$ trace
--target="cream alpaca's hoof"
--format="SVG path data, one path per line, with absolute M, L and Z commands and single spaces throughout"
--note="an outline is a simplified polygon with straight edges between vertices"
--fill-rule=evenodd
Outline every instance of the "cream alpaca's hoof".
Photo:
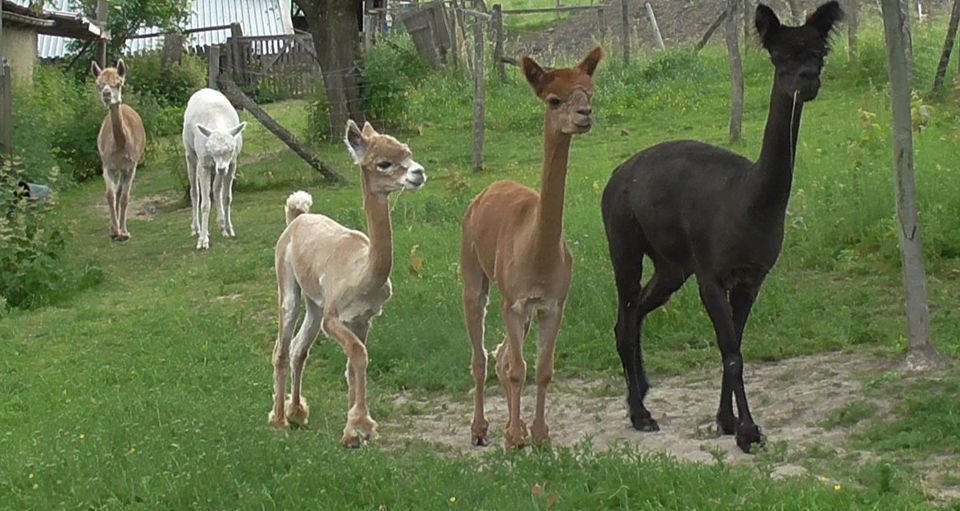
M 344 447 L 351 448 L 359 448 L 362 443 L 376 438 L 377 434 L 375 430 L 377 426 L 376 422 L 368 416 L 350 420 L 344 432 L 341 442 Z
M 274 411 L 271 411 L 268 415 L 268 423 L 272 426 L 279 429 L 288 429 L 288 423 L 286 419 L 277 417 Z
M 285 413 L 289 422 L 295 426 L 303 426 L 307 425 L 309 413 L 309 407 L 306 402 L 306 400 L 301 397 L 299 405 L 295 406 L 290 400 L 285 403 Z

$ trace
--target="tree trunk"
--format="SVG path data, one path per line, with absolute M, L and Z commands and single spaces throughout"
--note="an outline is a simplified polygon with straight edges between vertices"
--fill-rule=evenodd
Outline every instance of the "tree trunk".
M 910 23 L 910 16 L 911 0 L 898 0 L 897 7 L 899 10 L 899 27 L 901 34 L 901 40 L 903 44 L 903 51 L 906 61 L 906 74 L 908 87 L 912 89 L 913 80 L 912 67 L 913 63 L 912 40 L 912 33 Z M 883 18 L 886 24 L 887 19 Z
M 882 6 L 887 53 L 892 93 L 895 189 L 899 222 L 898 227 L 904 284 L 909 345 L 906 362 L 909 369 L 916 370 L 926 370 L 942 366 L 944 362 L 931 342 L 930 318 L 915 187 L 911 111 L 911 89 L 909 79 L 909 63 L 907 59 L 908 33 L 903 30 L 907 23 L 902 8 L 905 0 L 883 0 Z
M 942 89 L 946 71 L 950 60 L 952 50 L 955 43 L 955 39 L 958 27 L 958 23 L 960 23 L 960 0 L 954 0 L 949 23 L 941 55 L 935 75 L 933 86 L 933 94 L 939 93 Z
M 728 15 L 725 22 L 725 35 L 731 79 L 731 113 L 729 129 L 730 142 L 739 142 L 742 138 L 741 130 L 744 101 L 744 85 L 741 60 L 739 48 L 739 36 L 740 0 L 728 0 Z
M 803 9 L 800 4 L 799 0 L 786 0 L 789 6 L 791 11 L 791 15 L 793 19 L 793 25 L 801 25 L 805 22 Z
M 857 40 L 859 25 L 859 0 L 847 0 L 845 7 L 845 21 L 847 26 L 848 46 L 848 61 L 854 66 L 857 62 Z
M 351 118 L 362 124 L 365 119 L 357 77 L 357 60 L 361 43 L 358 14 L 362 0 L 295 0 L 302 10 L 307 20 L 323 76 L 329 109 L 328 122 L 328 136 L 332 139 L 339 139 L 342 135 L 347 119 Z

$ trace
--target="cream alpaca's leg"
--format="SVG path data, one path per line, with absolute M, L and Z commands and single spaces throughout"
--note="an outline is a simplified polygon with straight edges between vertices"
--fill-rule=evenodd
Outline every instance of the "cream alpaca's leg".
M 222 226 L 222 232 L 225 237 L 235 237 L 235 232 L 232 223 L 231 215 L 232 193 L 232 186 L 235 178 L 236 168 L 236 162 L 230 164 L 229 172 L 224 176 L 221 192 L 220 201 L 224 216 L 224 222 Z
M 103 176 L 106 188 L 105 197 L 107 203 L 110 216 L 110 235 L 112 239 L 117 239 L 119 232 L 117 209 L 117 185 L 110 170 L 105 167 L 103 169 Z
M 348 411 L 347 420 L 342 440 L 342 444 L 347 447 L 359 447 L 362 439 L 367 439 L 375 437 L 376 422 L 370 417 L 365 398 L 366 394 L 366 382 L 367 352 L 364 345 L 339 319 L 335 310 L 328 308 L 324 313 L 323 328 L 326 333 L 340 344 L 347 356 L 354 375 L 354 380 L 351 391 L 355 397 L 355 401 Z
M 353 368 L 349 359 L 346 362 L 345 376 L 348 384 L 348 409 L 354 407 L 356 400 L 355 385 L 356 377 Z M 361 343 L 365 345 L 370 326 L 370 321 L 364 322 L 356 322 L 350 323 L 346 326 L 351 330 Z
M 524 447 L 527 434 L 527 428 L 520 416 L 520 399 L 526 372 L 526 364 L 523 359 L 522 348 L 529 324 L 529 319 L 524 312 L 515 311 L 507 305 L 509 301 L 505 299 L 503 303 L 502 312 L 507 332 L 507 338 L 504 345 L 497 352 L 498 374 L 505 389 L 509 408 L 509 415 L 508 422 L 505 432 L 505 448 L 518 447 Z M 502 348 L 507 349 L 501 353 Z
M 306 301 L 306 312 L 304 321 L 292 342 L 291 348 L 292 388 L 291 400 L 286 404 L 286 411 L 289 421 L 301 425 L 306 424 L 309 410 L 301 394 L 302 377 L 305 364 L 310 348 L 315 341 L 321 329 L 322 308 L 307 297 Z
M 200 198 L 200 210 L 201 221 L 200 232 L 198 236 L 197 250 L 205 250 L 209 248 L 209 217 L 211 205 L 211 196 L 210 191 L 211 181 L 209 171 L 201 166 L 198 172 L 198 186 Z
M 131 235 L 127 229 L 126 220 L 131 191 L 135 176 L 136 170 L 136 166 L 130 170 L 124 170 L 122 173 L 120 187 L 118 194 L 119 217 L 118 220 L 119 228 L 118 241 L 124 241 L 130 239 Z
M 490 444 L 488 433 L 489 424 L 484 415 L 485 387 L 487 364 L 487 355 L 484 345 L 484 322 L 488 300 L 489 281 L 483 273 L 475 256 L 471 253 L 461 254 L 463 280 L 464 284 L 462 296 L 465 321 L 472 350 L 471 372 L 474 380 L 474 414 L 471 426 L 471 444 L 477 446 L 486 446 Z
M 224 225 L 224 221 L 223 204 L 221 198 L 221 191 L 223 183 L 223 177 L 220 172 L 216 171 L 213 178 L 213 185 L 211 199 L 216 205 L 216 212 L 218 225 L 222 233 Z
M 538 346 L 538 356 L 536 366 L 536 373 L 537 395 L 535 414 L 531 430 L 534 441 L 538 443 L 549 443 L 549 429 L 545 420 L 545 402 L 547 388 L 552 379 L 554 372 L 554 357 L 556 340 L 561 324 L 563 312 L 562 303 L 556 310 L 540 311 L 538 318 L 539 331 Z
M 279 311 L 278 316 L 279 330 L 272 357 L 274 384 L 273 406 L 268 418 L 269 422 L 278 427 L 287 427 L 284 405 L 285 388 L 290 366 L 289 350 L 299 312 L 301 291 L 290 268 L 287 268 L 283 260 L 277 262 Z
M 186 157 L 192 212 L 191 235 L 194 236 L 198 235 L 200 229 L 199 218 L 199 206 L 198 197 L 199 191 L 197 187 L 197 163 L 198 161 L 196 153 L 188 147 Z

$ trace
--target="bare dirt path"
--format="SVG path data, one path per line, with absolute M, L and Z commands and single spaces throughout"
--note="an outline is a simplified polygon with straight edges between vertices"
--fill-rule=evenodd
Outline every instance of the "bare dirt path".
M 658 433 L 640 433 L 631 428 L 628 420 L 623 386 L 619 378 L 596 380 L 557 380 L 548 393 L 548 421 L 554 446 L 571 446 L 588 438 L 597 452 L 620 444 L 634 445 L 644 452 L 665 453 L 684 461 L 712 463 L 719 458 L 728 463 L 755 463 L 759 457 L 741 453 L 731 436 L 716 438 L 714 421 L 719 395 L 720 365 L 714 369 L 693 375 L 654 379 L 646 404 L 662 427 Z M 769 363 L 747 363 L 745 375 L 754 416 L 763 429 L 769 446 L 777 445 L 792 453 L 801 453 L 812 447 L 825 448 L 846 457 L 867 461 L 877 458 L 871 452 L 850 452 L 847 442 L 850 428 L 825 425 L 825 419 L 833 412 L 855 402 L 872 402 L 877 408 L 877 417 L 885 416 L 893 406 L 894 399 L 869 397 L 862 391 L 866 383 L 897 369 L 897 361 L 861 353 L 830 353 Z M 470 423 L 472 416 L 472 396 L 426 396 L 401 393 L 392 402 L 401 412 L 398 418 L 383 426 L 383 442 L 422 442 L 440 446 L 461 454 L 480 453 L 482 449 L 470 446 Z M 492 450 L 502 446 L 502 432 L 507 416 L 505 400 L 492 372 L 488 385 L 486 415 L 491 425 Z M 933 460 L 921 469 L 928 489 L 938 499 L 960 498 L 957 488 L 946 488 L 936 485 L 941 467 L 959 463 L 954 459 L 947 462 Z M 808 474 L 808 470 L 796 463 L 797 456 L 784 456 L 790 461 L 774 460 L 771 476 L 780 477 Z M 536 385 L 526 385 L 522 401 L 523 415 L 528 424 L 532 419 Z M 829 479 L 829 474 L 814 474 Z M 465 368 L 464 378 L 470 378 Z

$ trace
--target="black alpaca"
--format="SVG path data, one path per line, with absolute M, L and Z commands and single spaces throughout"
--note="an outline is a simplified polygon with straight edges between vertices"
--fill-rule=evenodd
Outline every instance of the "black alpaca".
M 633 427 L 642 431 L 655 431 L 660 428 L 642 402 L 649 387 L 642 364 L 641 331 L 644 316 L 667 301 L 692 273 L 696 275 L 702 301 L 713 323 L 723 362 L 723 377 L 717 420 L 719 433 L 736 435 L 737 445 L 746 452 L 763 438 L 751 416 L 744 388 L 740 345 L 745 325 L 764 278 L 777 260 L 782 247 L 785 213 L 792 181 L 793 160 L 803 103 L 815 99 L 820 87 L 820 75 L 831 31 L 843 14 L 836 0 L 821 5 L 801 27 L 783 27 L 773 11 L 762 3 L 756 10 L 755 22 L 762 44 L 770 54 L 775 70 L 768 117 L 760 157 L 756 163 L 724 149 L 693 141 L 671 141 L 647 148 L 616 168 L 602 196 L 602 212 L 618 291 L 619 303 L 615 337 L 628 385 L 628 403 Z M 645 286 L 641 285 L 643 254 L 652 260 L 655 272 Z M 733 412 L 732 397 L 736 395 L 739 423 Z

